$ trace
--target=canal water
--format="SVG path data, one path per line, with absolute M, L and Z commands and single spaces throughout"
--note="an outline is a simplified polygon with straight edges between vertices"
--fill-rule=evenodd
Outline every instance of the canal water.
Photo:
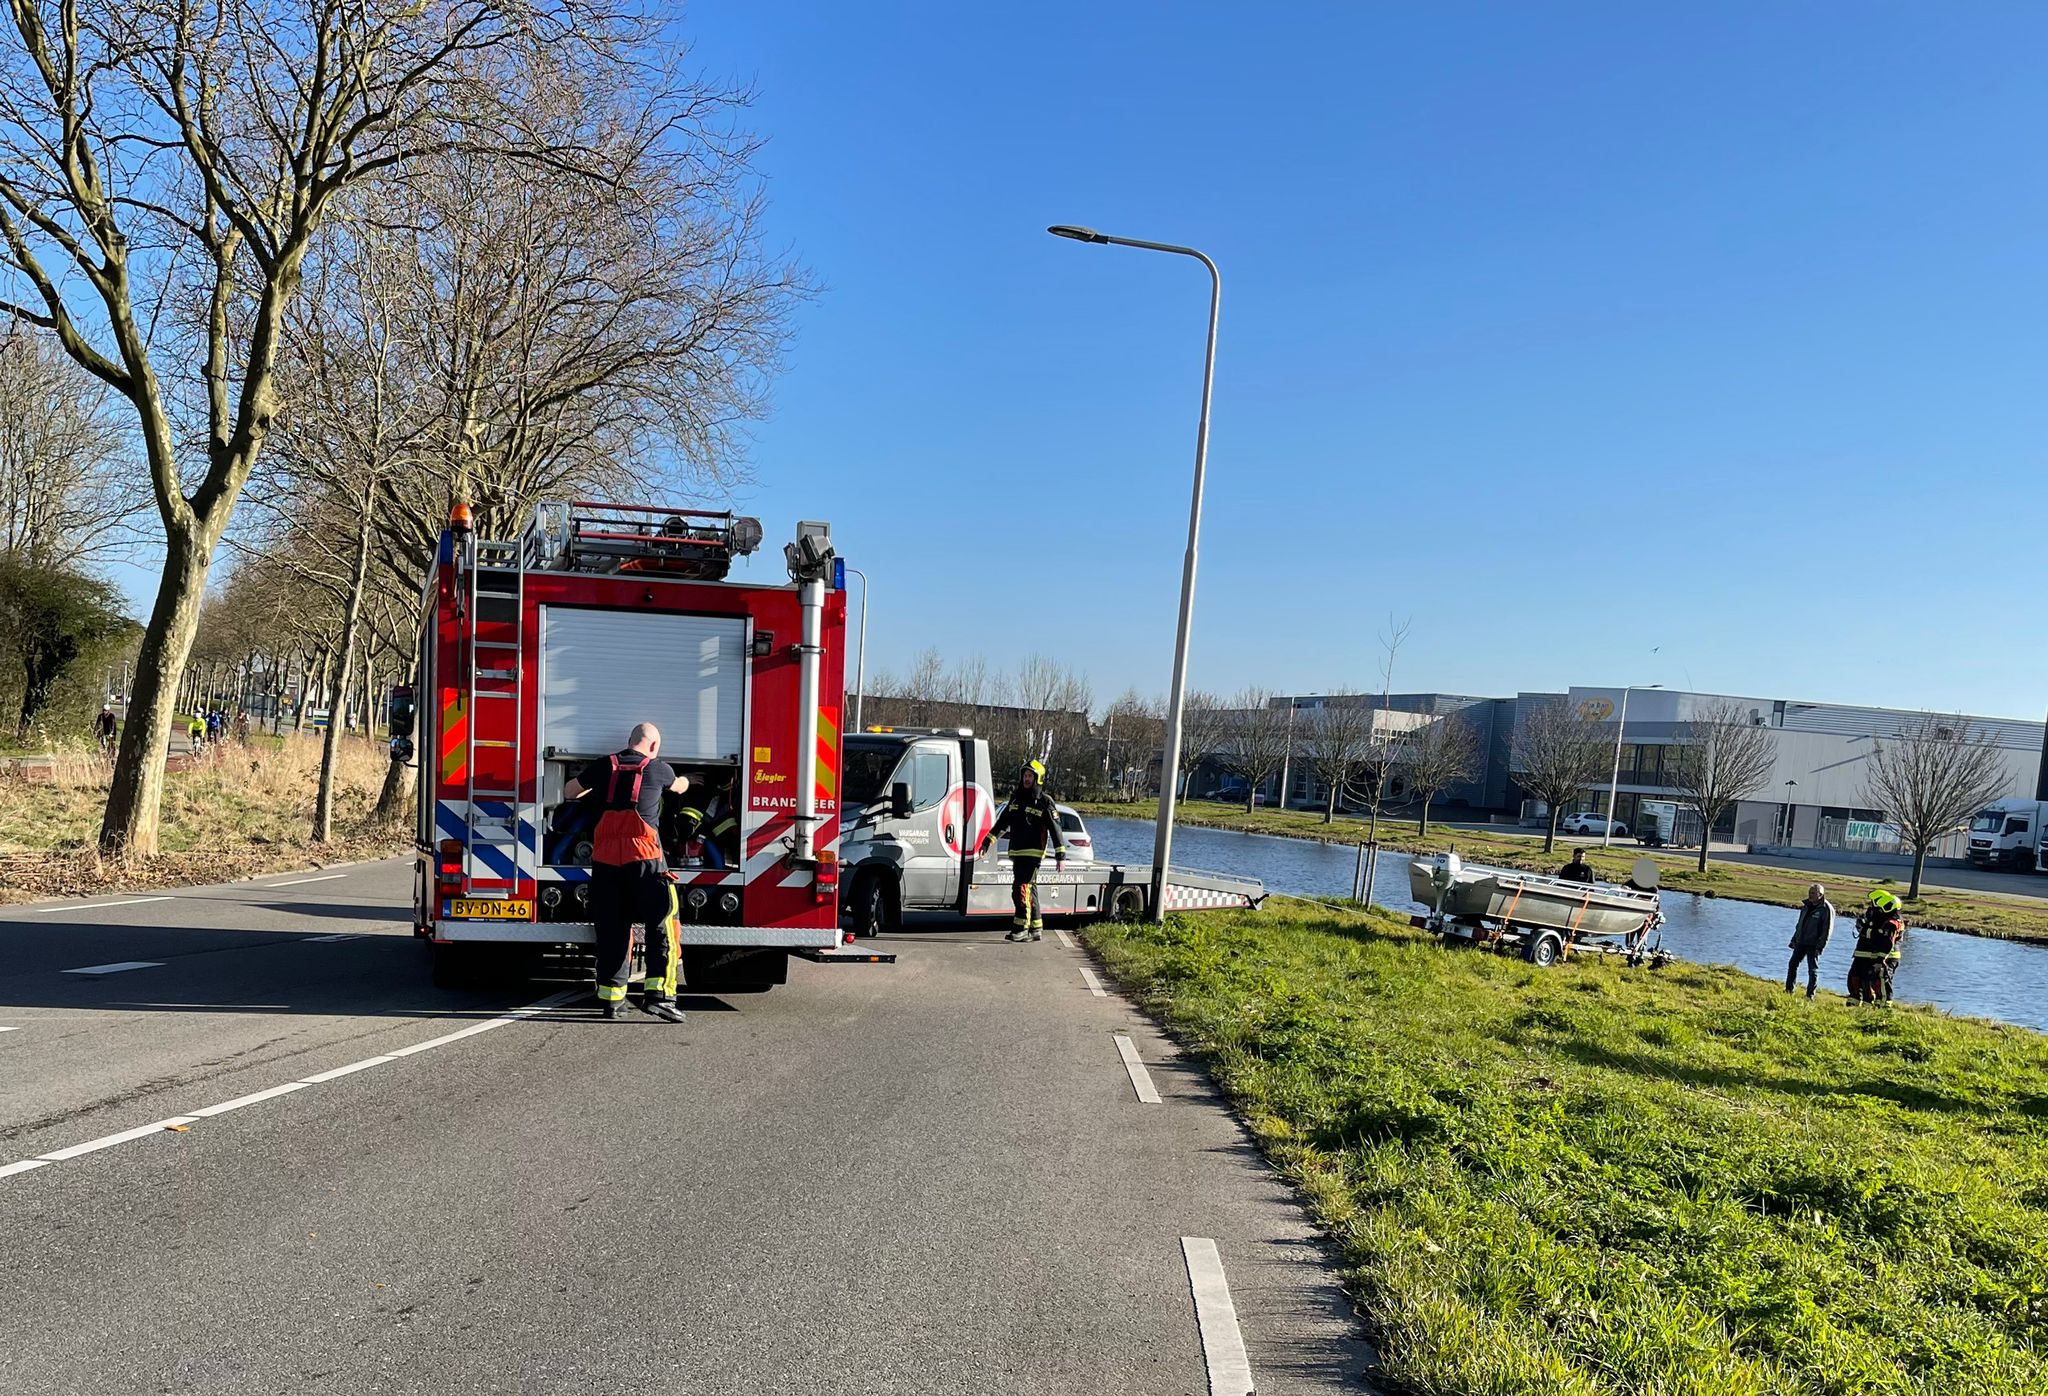
M 1898 1000 L 1930 1004 L 1954 1014 L 1991 1018 L 2048 1032 L 2048 949 L 2018 943 L 1922 929 L 1909 930 L 1894 990 Z M 1182 826 L 1175 831 L 1174 863 L 1261 879 L 1270 891 L 1329 898 L 1349 896 L 1357 857 L 1355 846 Z M 1665 891 L 1663 945 L 1679 957 L 1708 964 L 1727 964 L 1781 984 L 1789 954 L 1788 944 L 1795 913 L 1787 908 Z M 1151 862 L 1153 827 L 1149 822 L 1099 817 L 1089 821 L 1098 856 L 1111 862 Z M 1409 895 L 1408 856 L 1382 852 L 1371 900 L 1393 911 L 1422 911 Z M 1839 996 L 1844 991 L 1854 942 L 1853 906 L 1842 916 L 1821 961 L 1822 988 Z

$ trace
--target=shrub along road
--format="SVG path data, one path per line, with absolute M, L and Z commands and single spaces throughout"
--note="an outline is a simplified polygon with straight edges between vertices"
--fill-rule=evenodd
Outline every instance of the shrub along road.
M 1393 919 L 1274 901 L 1266 913 L 1192 919 L 1163 928 L 1103 924 L 1087 933 L 1116 975 L 1209 1062 L 1272 1158 L 1307 1191 L 1355 1265 L 1355 1283 L 1393 1384 L 1429 1396 L 1605 1396 L 1622 1393 L 2038 1396 L 2048 1389 L 2048 1037 L 1912 1009 L 1854 1009 L 1835 997 L 1812 1004 L 1734 971 L 1684 965 L 1634 972 L 1599 959 L 1540 972 L 1517 960 L 1443 947 Z
M 1124 999 L 1092 993 L 1081 954 L 1053 938 L 1028 946 L 949 922 L 891 937 L 895 966 L 792 966 L 791 983 L 764 996 L 685 999 L 689 1023 L 599 1022 L 582 1002 L 506 1017 L 560 986 L 537 985 L 514 997 L 434 991 L 408 925 L 409 865 L 396 861 L 269 882 L 0 911 L 0 1088 L 0 1167 L 58 1157 L 0 1179 L 1 1392 L 348 1392 L 1009 1393 L 1197 1393 L 1211 1389 L 1184 1238 L 1213 1240 L 1260 1396 L 1357 1390 L 1368 1357 L 1324 1245 L 1201 1075 Z M 1161 1103 L 1144 1103 L 1115 1034 L 1124 1034 Z

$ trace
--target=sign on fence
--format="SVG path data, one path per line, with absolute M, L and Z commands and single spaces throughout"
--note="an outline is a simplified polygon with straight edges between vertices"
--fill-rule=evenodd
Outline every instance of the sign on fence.
M 1851 820 L 1846 823 L 1845 839 L 1850 842 L 1882 843 L 1896 845 L 1902 841 L 1899 828 L 1892 824 L 1873 821 L 1859 821 Z

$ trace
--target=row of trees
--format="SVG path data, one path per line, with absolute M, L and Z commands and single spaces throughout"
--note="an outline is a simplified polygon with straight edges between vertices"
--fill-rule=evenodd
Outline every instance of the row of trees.
M 1928 713 L 1907 721 L 1892 737 L 1874 740 L 1865 766 L 1862 802 L 1885 812 L 1914 856 L 1908 898 L 1917 898 L 1930 850 L 1985 805 L 2006 793 L 2009 777 L 2001 751 L 1989 731 L 1972 731 L 1964 719 Z M 1697 867 L 1707 868 L 1710 832 L 1737 803 L 1766 792 L 1776 766 L 1776 741 L 1770 729 L 1758 724 L 1745 705 L 1726 699 L 1711 701 L 1689 715 L 1672 740 L 1676 765 L 1665 777 L 1679 804 L 1697 814 L 1703 829 Z M 1516 779 L 1551 811 L 1544 849 L 1551 850 L 1561 814 L 1612 770 L 1613 740 L 1601 724 L 1559 702 L 1536 708 L 1522 720 L 1514 744 Z
M 696 488 L 730 479 L 805 284 L 802 272 L 764 242 L 744 90 L 687 76 L 668 20 L 616 0 L 446 0 L 337 6 L 292 0 L 23 0 L 0 28 L 0 312 L 102 394 L 164 548 L 99 843 L 107 854 L 155 852 L 164 755 L 189 665 L 237 667 L 244 685 L 315 673 L 336 704 L 399 672 L 414 646 L 417 581 L 452 502 L 471 502 L 480 532 L 506 537 L 537 498 L 587 490 Z M 0 478 L 0 528 L 50 512 L 51 488 L 19 504 Z M 208 593 L 224 544 L 233 558 L 230 584 Z M 326 833 L 332 782 L 325 778 L 315 834 Z M 90 495 L 54 489 L 65 510 Z

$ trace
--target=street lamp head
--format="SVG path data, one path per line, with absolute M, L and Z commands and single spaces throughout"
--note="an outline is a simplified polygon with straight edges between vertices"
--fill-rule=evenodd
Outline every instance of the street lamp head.
M 1091 228 L 1074 225 L 1051 225 L 1047 231 L 1056 236 L 1087 243 L 1105 244 L 1109 241 L 1108 237 Z

